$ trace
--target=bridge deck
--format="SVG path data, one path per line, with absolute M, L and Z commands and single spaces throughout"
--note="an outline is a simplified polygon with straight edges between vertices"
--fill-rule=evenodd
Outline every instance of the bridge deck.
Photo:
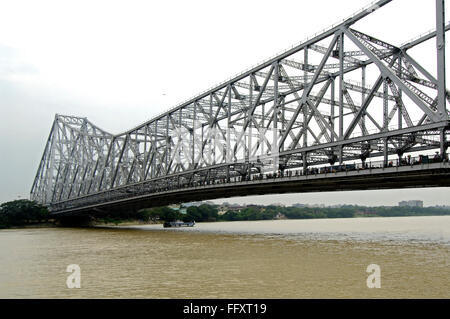
M 322 192 L 360 190 L 368 190 L 402 188 L 437 187 L 443 187 L 450 186 L 450 162 L 445 162 L 389 167 L 380 167 L 328 173 L 322 173 L 298 176 L 290 176 L 259 180 L 230 182 L 221 184 L 216 184 L 177 189 L 148 194 L 84 206 L 71 208 L 53 212 L 54 215 L 90 214 L 94 211 L 99 213 L 114 210 L 147 208 L 192 201 L 240 196 L 289 193 Z

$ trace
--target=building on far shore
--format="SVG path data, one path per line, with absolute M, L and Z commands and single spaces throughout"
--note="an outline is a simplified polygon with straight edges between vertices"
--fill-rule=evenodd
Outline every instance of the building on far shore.
M 218 206 L 218 214 L 221 215 L 225 214 L 228 211 L 234 211 L 239 212 L 244 209 L 247 208 L 247 205 L 233 204 L 227 203 L 229 202 L 224 202 L 223 204 Z
M 192 202 L 184 203 L 183 206 L 185 207 L 189 207 L 193 206 L 197 207 L 203 204 L 203 202 L 199 201 L 197 202 Z
M 423 207 L 423 201 L 419 200 L 411 200 L 407 201 L 403 201 L 399 202 L 398 206 L 403 207 Z

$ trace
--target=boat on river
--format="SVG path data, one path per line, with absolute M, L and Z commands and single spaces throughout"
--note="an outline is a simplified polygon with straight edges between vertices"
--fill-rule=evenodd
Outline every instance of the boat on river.
M 173 221 L 169 222 L 165 221 L 163 225 L 164 228 L 175 227 L 193 227 L 195 225 L 195 221 L 187 222 L 177 221 Z

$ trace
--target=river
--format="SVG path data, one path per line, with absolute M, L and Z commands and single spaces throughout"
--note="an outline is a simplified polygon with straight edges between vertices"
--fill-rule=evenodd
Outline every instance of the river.
M 87 228 L 37 228 L 0 230 L 0 298 L 450 298 L 450 215 L 425 217 L 366 218 L 199 223 L 193 228 L 163 229 L 161 225 L 145 225 Z M 69 289 L 66 284 L 68 276 L 67 265 L 79 265 L 81 288 Z M 366 281 L 369 275 L 367 268 L 371 263 L 379 266 L 381 288 L 368 288 Z

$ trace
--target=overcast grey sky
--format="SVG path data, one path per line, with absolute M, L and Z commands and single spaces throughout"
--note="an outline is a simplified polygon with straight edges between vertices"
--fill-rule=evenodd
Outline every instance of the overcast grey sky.
M 169 108 L 263 60 L 342 19 L 366 5 L 369 1 L 353 0 L 339 1 L 327 0 L 305 1 L 286 0 L 166 1 L 84 1 L 41 1 L 5 0 L 0 3 L 0 202 L 21 198 L 27 198 L 46 142 L 55 113 L 88 117 L 93 123 L 114 134 L 125 131 Z M 354 26 L 357 29 L 397 45 L 435 27 L 435 0 L 395 0 Z M 225 201 L 244 203 L 322 203 L 327 204 L 348 203 L 370 205 L 394 205 L 400 200 L 423 199 L 425 205 L 450 204 L 449 190 L 445 188 L 428 189 L 276 195 L 230 199 Z M 433 72 L 435 67 L 434 41 L 430 41 L 418 48 L 409 53 Z

